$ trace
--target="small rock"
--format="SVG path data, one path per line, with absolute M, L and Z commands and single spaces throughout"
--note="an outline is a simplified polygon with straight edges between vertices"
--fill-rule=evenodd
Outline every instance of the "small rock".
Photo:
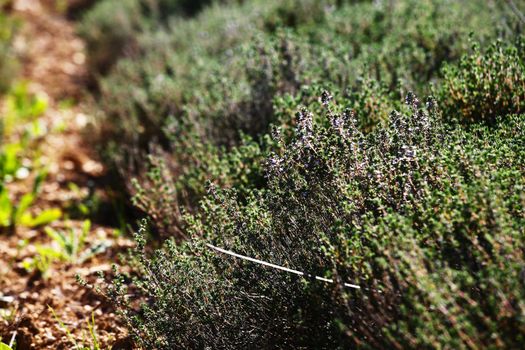
M 0 296 L 0 307 L 3 308 L 7 308 L 9 305 L 10 304 L 14 302 L 15 298 L 11 296 Z

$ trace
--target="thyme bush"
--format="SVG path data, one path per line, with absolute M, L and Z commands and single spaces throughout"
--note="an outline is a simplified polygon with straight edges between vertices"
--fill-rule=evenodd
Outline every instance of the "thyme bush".
M 524 309 L 525 150 L 524 77 L 522 23 L 507 3 L 480 1 L 271 1 L 254 0 L 211 4 L 189 18 L 174 14 L 161 19 L 150 17 L 139 31 L 130 30 L 135 46 L 98 81 L 97 102 L 101 110 L 97 129 L 103 153 L 133 196 L 133 204 L 151 218 L 148 226 L 141 227 L 130 263 L 134 268 L 130 275 L 117 273 L 105 292 L 116 304 L 136 342 L 146 348 L 480 348 L 517 348 L 525 340 Z M 242 254 L 336 281 L 331 284 L 287 274 L 210 251 L 208 243 Z M 149 232 L 168 238 L 160 249 L 152 249 L 145 243 Z M 344 288 L 343 282 L 358 284 L 360 289 Z
M 521 36 L 515 45 L 507 45 L 500 41 L 492 45 L 483 54 L 476 44 L 473 54 L 463 58 L 457 66 L 450 66 L 445 69 L 445 77 L 441 93 L 443 97 L 443 107 L 447 115 L 451 117 L 458 116 L 464 122 L 475 122 L 484 121 L 489 123 L 494 121 L 500 115 L 524 113 L 525 107 L 525 44 Z
M 326 123 L 318 122 L 306 108 L 297 112 L 294 136 L 265 161 L 267 186 L 240 196 L 235 188 L 222 190 L 210 185 L 199 214 L 186 217 L 187 231 L 192 239 L 178 246 L 171 241 L 150 257 L 142 249 L 143 241 L 137 250 L 139 272 L 134 280 L 147 302 L 137 311 L 127 305 L 125 277 L 119 276 L 108 292 L 125 311 L 123 315 L 140 344 L 149 348 L 185 348 L 202 347 L 239 348 L 266 347 L 343 348 L 361 346 L 366 348 L 517 347 L 524 340 L 523 301 L 524 203 L 524 115 L 506 115 L 493 129 L 479 124 L 469 130 L 444 124 L 435 100 L 429 98 L 424 108 L 413 94 L 407 94 L 410 114 L 392 112 L 387 126 L 366 135 L 357 130 L 353 112 L 332 113 L 330 99 L 324 94 Z M 300 278 L 212 252 L 203 245 L 208 242 L 253 257 L 335 280 L 335 285 Z M 363 289 L 354 290 L 341 287 L 342 282 L 358 283 Z
M 410 0 L 391 2 L 351 1 L 265 1 L 253 1 L 212 3 L 190 18 L 181 17 L 165 10 L 165 18 L 126 15 L 113 33 L 123 30 L 133 37 L 133 48 L 109 70 L 108 75 L 98 80 L 98 104 L 101 110 L 98 126 L 99 142 L 109 164 L 113 164 L 131 194 L 139 193 L 129 179 L 137 176 L 140 193 L 151 192 L 153 197 L 160 198 L 158 186 L 152 186 L 148 178 L 148 154 L 153 155 L 168 168 L 163 181 L 173 182 L 171 200 L 157 202 L 155 211 L 167 212 L 176 207 L 189 205 L 187 209 L 194 210 L 203 193 L 205 180 L 212 179 L 222 186 L 234 186 L 240 179 L 243 186 L 258 187 L 264 184 L 260 167 L 250 165 L 267 153 L 267 137 L 271 124 L 286 126 L 298 106 L 316 104 L 320 90 L 328 87 L 335 96 L 344 97 L 349 108 L 355 109 L 360 127 L 367 132 L 385 121 L 392 109 L 401 107 L 398 101 L 410 90 L 425 94 L 430 93 L 429 82 L 436 83 L 442 78 L 441 69 L 446 62 L 454 62 L 470 49 L 469 32 L 482 44 L 494 37 L 509 38 L 522 31 L 522 26 L 505 4 L 482 1 L 460 3 L 445 1 L 420 1 Z M 107 32 L 105 25 L 116 26 L 112 10 L 95 10 L 86 15 L 83 27 L 100 34 Z M 249 167 L 231 167 L 232 148 Z M 158 229 L 166 236 L 174 233 L 164 225 Z M 137 13 L 145 10 L 135 0 L 132 7 Z M 94 38 L 95 45 L 103 45 L 107 38 Z M 150 204 L 141 208 L 152 215 Z M 113 6 L 106 0 L 98 6 Z M 130 28 L 141 27 L 140 34 Z M 243 147 L 248 138 L 250 147 Z
M 145 31 L 160 27 L 169 16 L 191 16 L 200 10 L 204 5 L 212 2 L 212 0 L 105 0 L 97 2 L 83 17 L 79 29 L 79 33 L 86 42 L 89 55 L 89 64 L 94 73 L 105 73 L 122 55 L 131 53 L 136 47 L 136 36 Z

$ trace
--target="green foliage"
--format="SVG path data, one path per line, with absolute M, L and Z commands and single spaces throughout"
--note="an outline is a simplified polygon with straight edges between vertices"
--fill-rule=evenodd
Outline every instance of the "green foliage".
M 82 228 L 72 228 L 69 223 L 66 230 L 60 229 L 57 230 L 49 226 L 44 227 L 45 232 L 52 240 L 51 245 L 44 246 L 40 245 L 36 246 L 36 255 L 23 261 L 23 267 L 29 272 L 38 271 L 43 278 L 48 279 L 53 263 L 60 261 L 75 264 L 79 264 L 106 250 L 109 246 L 106 241 L 85 249 L 86 240 L 91 228 L 91 221 L 85 220 L 82 224 Z
M 0 342 L 0 350 L 13 350 L 10 346 L 2 342 Z
M 23 155 L 29 156 L 26 151 L 33 140 L 42 135 L 44 131 L 40 124 L 39 117 L 44 113 L 47 108 L 47 102 L 44 98 L 30 94 L 27 90 L 27 84 L 14 84 L 5 98 L 5 104 L 2 116 L 0 120 L 0 188 L 3 188 L 5 183 L 11 181 L 16 178 L 23 179 L 28 176 L 29 170 L 22 164 L 21 159 Z M 43 173 L 36 178 L 44 176 Z
M 18 159 L 21 152 L 28 147 L 30 142 L 36 138 L 41 136 L 45 131 L 39 119 L 47 109 L 48 103 L 45 97 L 29 93 L 27 83 L 17 83 L 12 85 L 3 100 L 2 117 L 0 120 L 0 145 L 2 148 L 2 154 L 0 158 L 1 165 L 0 176 L 14 175 L 14 171 L 19 169 L 19 164 Z
M 525 109 L 525 44 L 521 37 L 515 45 L 507 44 L 500 41 L 492 45 L 483 53 L 476 44 L 473 54 L 461 58 L 459 65 L 446 67 L 444 81 L 439 94 L 443 97 L 443 107 L 445 115 L 449 117 L 459 117 L 460 121 L 467 123 L 484 121 L 492 124 L 499 116 L 523 113 Z
M 305 109 L 297 113 L 294 135 L 288 143 L 280 139 L 280 150 L 266 160 L 267 187 L 241 197 L 236 189 L 220 190 L 211 185 L 199 215 L 187 217 L 187 229 L 193 239 L 179 246 L 167 241 L 165 248 L 149 256 L 142 250 L 144 242 L 139 239 L 137 276 L 134 281 L 147 301 L 136 314 L 127 302 L 124 276 L 118 276 L 108 293 L 125 309 L 123 315 L 140 344 L 148 348 L 188 348 L 214 346 L 233 348 L 280 344 L 284 347 L 316 347 L 346 348 L 358 345 L 371 348 L 516 347 L 523 341 L 522 301 L 525 297 L 519 276 L 522 270 L 525 232 L 523 167 L 525 155 L 522 145 L 525 139 L 523 115 L 507 115 L 493 130 L 480 125 L 470 130 L 445 125 L 432 98 L 422 110 L 414 94 L 407 94 L 408 114 L 392 112 L 387 125 L 366 135 L 357 130 L 355 116 L 349 111 L 335 114 L 326 92 L 321 99 L 325 108 L 324 117 L 318 119 Z M 260 259 L 339 281 L 335 286 L 298 278 L 274 270 L 216 255 L 205 248 L 205 241 Z M 363 288 L 356 291 L 340 287 L 341 282 L 357 283 Z
M 482 1 L 464 2 L 406 0 L 393 2 L 345 1 L 271 1 L 253 0 L 206 7 L 192 18 L 175 17 L 160 21 L 153 17 L 143 21 L 140 16 L 123 16 L 127 20 L 138 20 L 141 34 L 130 30 L 134 48 L 111 68 L 108 75 L 98 80 L 98 105 L 102 109 L 97 125 L 101 152 L 121 177 L 127 191 L 142 198 L 136 202 L 140 209 L 155 217 L 160 217 L 158 231 L 181 236 L 180 219 L 165 214 L 171 211 L 179 213 L 182 206 L 192 211 L 203 194 L 205 180 L 220 178 L 220 186 L 237 186 L 236 174 L 250 179 L 242 185 L 251 188 L 261 186 L 264 182 L 257 159 L 268 153 L 265 135 L 273 124 L 285 127 L 298 106 L 319 108 L 318 96 L 322 88 L 329 88 L 336 97 L 343 97 L 346 108 L 355 109 L 361 129 L 368 131 L 385 122 L 391 110 L 400 108 L 398 101 L 409 90 L 429 92 L 428 82 L 440 81 L 444 63 L 457 61 L 470 47 L 468 34 L 474 31 L 476 39 L 483 43 L 489 38 L 515 35 L 511 28 L 521 28 L 506 6 Z M 100 33 L 102 46 L 108 30 L 96 21 L 90 22 L 90 16 L 100 16 L 113 26 L 115 10 L 94 11 L 86 14 L 85 27 Z M 165 168 L 162 184 L 171 188 L 165 195 L 159 195 L 165 189 L 151 183 L 148 157 L 154 155 Z M 244 167 L 233 167 L 228 160 L 231 156 L 230 150 L 237 154 L 241 150 Z M 130 183 L 133 176 L 138 178 L 139 186 Z M 246 138 L 250 138 L 251 147 L 244 147 Z M 108 50 L 101 49 L 111 57 L 116 56 Z M 111 6 L 109 0 L 99 6 Z
M 22 144 L 18 143 L 11 143 L 7 144 L 0 144 L 1 147 L 0 152 L 0 179 L 2 179 L 2 184 L 8 177 L 12 177 L 16 176 L 16 174 L 22 167 L 19 156 L 22 150 Z
M 134 47 L 98 81 L 97 101 L 101 111 L 96 129 L 104 155 L 133 199 L 134 206 L 150 217 L 150 228 L 140 227 L 131 276 L 117 273 L 105 292 L 117 304 L 130 332 L 143 348 L 516 348 L 525 340 L 523 274 L 525 235 L 523 73 L 523 40 L 516 37 L 524 29 L 513 9 L 503 2 L 399 1 L 273 1 L 251 0 L 208 6 L 192 18 L 125 17 L 139 21 L 139 31 L 129 30 Z M 207 243 L 337 282 L 328 284 L 233 259 L 208 250 Z M 170 237 L 159 251 L 146 248 L 145 233 L 151 231 Z M 436 95 L 420 102 L 411 91 Z M 359 284 L 360 290 L 344 288 L 343 282 Z
M 175 15 L 183 16 L 194 14 L 206 4 L 211 3 L 211 0 L 107 0 L 98 2 L 91 10 L 84 15 L 79 29 L 79 33 L 87 43 L 87 49 L 89 53 L 89 64 L 92 70 L 103 73 L 122 55 L 136 49 L 136 37 L 142 32 L 157 27 L 169 17 Z
M 54 246 L 53 247 L 54 251 L 58 253 L 59 258 L 63 261 L 79 264 L 106 250 L 111 244 L 105 241 L 87 248 L 85 246 L 87 237 L 91 228 L 91 220 L 84 220 L 82 224 L 81 228 L 68 227 L 67 230 L 56 230 L 49 226 L 45 227 L 45 232 L 53 241 Z
M 35 140 L 45 132 L 39 118 L 47 108 L 47 100 L 43 97 L 30 94 L 27 88 L 27 84 L 19 83 L 13 85 L 5 97 L 4 109 L 0 123 L 0 231 L 8 230 L 14 231 L 17 226 L 35 227 L 45 225 L 60 218 L 62 214 L 61 210 L 56 208 L 44 209 L 35 215 L 31 213 L 32 205 L 37 200 L 41 185 L 48 173 L 39 165 L 38 152 L 28 151 Z M 15 195 L 9 188 L 16 182 L 28 181 L 28 177 L 32 182 L 31 190 L 26 193 Z M 26 158 L 26 163 L 22 163 L 22 158 Z
M 30 175 L 29 170 L 21 165 L 20 158 L 23 149 L 20 143 L 11 143 L 9 144 L 0 144 L 0 229 L 5 230 L 5 229 L 14 230 L 16 226 L 36 227 L 47 224 L 60 218 L 62 214 L 60 209 L 54 208 L 45 209 L 34 215 L 31 212 L 31 207 L 37 198 L 42 183 L 46 175 L 45 171 L 41 170 L 35 173 L 31 191 L 16 198 L 9 189 L 11 183 L 17 179 L 24 179 Z
M 97 3 L 94 9 L 85 16 L 82 27 L 78 30 L 86 42 L 88 50 L 90 54 L 88 63 L 93 70 L 100 71 L 106 66 L 112 63 L 122 52 L 127 47 L 132 45 L 133 34 L 141 29 L 141 22 L 140 5 L 138 1 L 130 0 L 124 1 L 104 1 Z
M 48 102 L 46 97 L 30 93 L 28 89 L 28 84 L 24 82 L 18 82 L 11 86 L 5 100 L 4 131 L 8 133 L 12 132 L 14 128 L 18 125 L 26 123 L 35 122 L 38 118 L 44 114 L 48 107 Z
M 22 263 L 23 268 L 28 272 L 32 273 L 36 271 L 39 273 L 42 278 L 46 279 L 50 277 L 50 270 L 54 262 L 61 260 L 62 256 L 60 252 L 51 247 L 36 245 L 36 255 L 30 258 L 26 258 Z
M 48 226 L 45 229 L 46 234 L 58 245 L 61 258 L 67 261 L 80 262 L 86 258 L 86 256 L 81 256 L 85 243 L 86 239 L 91 227 L 91 222 L 88 220 L 84 220 L 81 230 L 70 228 L 66 231 L 60 230 L 56 230 Z
M 31 214 L 30 208 L 37 198 L 40 186 L 45 176 L 45 172 L 41 172 L 36 177 L 34 182 L 32 191 L 21 196 L 18 200 L 12 199 L 8 188 L 8 184 L 0 183 L 0 228 L 14 230 L 16 226 L 36 227 L 50 223 L 60 218 L 62 214 L 61 210 L 56 208 L 44 209 L 35 215 Z

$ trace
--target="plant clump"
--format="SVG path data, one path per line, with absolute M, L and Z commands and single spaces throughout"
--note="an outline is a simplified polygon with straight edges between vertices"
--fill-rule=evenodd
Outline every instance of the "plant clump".
M 119 307 L 121 317 L 138 344 L 145 348 L 413 348 L 517 348 L 525 340 L 523 275 L 525 226 L 524 76 L 522 29 L 518 7 L 501 2 L 399 1 L 300 1 L 249 1 L 213 2 L 188 17 L 172 16 L 156 20 L 133 35 L 135 47 L 97 79 L 96 98 L 100 111 L 95 129 L 105 160 L 147 221 L 140 226 L 135 250 L 130 257 L 131 273 L 122 273 L 115 267 L 113 280 L 103 292 Z M 209 245 L 304 273 L 300 276 L 210 250 Z
M 476 45 L 473 53 L 461 59 L 457 66 L 450 66 L 445 69 L 445 78 L 440 92 L 443 96 L 443 107 L 445 114 L 451 117 L 459 116 L 462 122 L 482 122 L 494 123 L 498 117 L 510 114 L 519 114 L 525 112 L 525 45 L 521 37 L 515 45 L 507 45 L 500 41 L 492 45 L 484 52 Z
M 134 280 L 148 302 L 137 312 L 127 304 L 124 275 L 117 278 L 109 293 L 124 309 L 123 317 L 144 347 L 171 348 L 222 346 L 226 348 L 252 347 L 256 344 L 279 344 L 283 347 L 318 347 L 345 348 L 353 346 L 419 348 L 423 347 L 516 346 L 523 340 L 520 302 L 525 296 L 518 277 L 522 271 L 524 243 L 523 150 L 523 116 L 509 115 L 494 129 L 478 126 L 469 131 L 444 124 L 433 97 L 423 104 L 410 92 L 406 99 L 410 113 L 391 112 L 387 126 L 367 134 L 359 132 L 353 112 L 331 113 L 329 94 L 321 97 L 329 123 L 317 123 L 307 109 L 299 110 L 293 138 L 265 161 L 267 186 L 240 197 L 235 189 L 221 190 L 211 185 L 200 214 L 186 218 L 191 240 L 178 246 L 171 240 L 151 257 L 141 250 L 142 242 L 137 253 L 138 273 Z M 215 253 L 206 247 L 206 242 L 252 257 L 334 280 L 334 284 L 321 283 Z M 358 284 L 362 289 L 344 288 L 343 282 Z
M 394 2 L 344 1 L 271 1 L 263 0 L 214 2 L 185 18 L 165 10 L 163 19 L 143 15 L 145 7 L 132 0 L 136 14 L 122 13 L 122 25 L 107 15 L 115 11 L 98 9 L 113 3 L 106 0 L 85 15 L 81 29 L 102 35 L 93 37 L 94 45 L 101 45 L 122 28 L 134 40 L 122 58 L 97 79 L 97 99 L 100 112 L 95 131 L 101 152 L 129 195 L 144 195 L 139 186 L 152 193 L 152 199 L 164 190 L 157 185 L 151 187 L 149 159 L 153 155 L 167 169 L 163 176 L 170 189 L 170 199 L 153 204 L 148 198 L 135 201 L 146 214 L 156 215 L 160 212 L 180 212 L 180 206 L 192 211 L 198 210 L 198 202 L 205 192 L 203 184 L 209 179 L 224 187 L 261 187 L 264 183 L 262 169 L 257 165 L 273 146 L 268 137 L 272 124 L 281 127 L 285 136 L 289 134 L 291 117 L 300 106 L 305 106 L 317 116 L 320 110 L 319 95 L 327 87 L 345 106 L 334 106 L 336 110 L 354 109 L 360 129 L 366 132 L 386 122 L 391 111 L 405 108 L 398 102 L 409 90 L 428 95 L 431 91 L 429 83 L 438 83 L 443 77 L 442 66 L 455 62 L 470 49 L 469 32 L 475 32 L 474 39 L 484 43 L 495 37 L 514 37 L 521 27 L 515 16 L 506 6 L 479 1 L 458 4 L 447 1 L 398 1 Z M 180 235 L 180 230 L 167 229 L 165 224 L 156 228 L 162 236 Z M 180 216 L 165 222 L 179 224 Z M 94 59 L 98 56 L 96 48 L 89 56 Z M 139 188 L 132 183 L 132 178 L 138 178 Z M 107 47 L 100 52 L 112 52 Z

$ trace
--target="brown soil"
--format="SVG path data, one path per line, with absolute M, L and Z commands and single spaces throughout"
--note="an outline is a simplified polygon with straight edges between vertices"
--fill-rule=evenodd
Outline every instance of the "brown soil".
M 109 271 L 118 253 L 130 246 L 129 240 L 115 237 L 113 228 L 93 223 L 86 244 L 88 248 L 102 243 L 108 247 L 105 251 L 80 264 L 57 262 L 53 264 L 47 277 L 35 272 L 30 274 L 21 266 L 24 260 L 35 256 L 37 244 L 52 246 L 52 241 L 42 229 L 30 229 L 18 227 L 14 234 L 0 234 L 0 312 L 0 336 L 7 344 L 14 336 L 18 350 L 31 349 L 72 349 L 75 343 L 93 347 L 87 321 L 94 315 L 97 338 L 101 348 L 130 348 L 129 342 L 122 341 L 126 336 L 125 329 L 119 324 L 112 307 L 101 296 L 80 286 L 74 276 L 78 274 L 90 283 L 97 283 L 96 271 Z M 104 175 L 104 168 L 84 140 L 81 133 L 89 119 L 87 109 L 84 105 L 86 76 L 84 44 L 75 34 L 74 25 L 49 5 L 53 1 L 35 0 L 14 0 L 13 14 L 22 19 L 23 25 L 15 42 L 15 47 L 21 58 L 22 79 L 29 82 L 29 89 L 36 94 L 47 96 L 49 107 L 42 119 L 49 132 L 34 146 L 40 148 L 42 164 L 46 164 L 49 172 L 35 207 L 36 212 L 45 208 L 60 207 L 64 213 L 74 203 L 83 199 L 100 177 Z M 83 220 L 62 219 L 50 225 L 58 229 L 65 227 L 81 228 Z M 9 191 L 19 195 L 27 191 L 28 184 L 14 184 Z M 95 188 L 96 195 L 103 200 L 108 199 L 108 192 Z M 60 107 L 60 102 L 65 100 L 74 101 L 72 105 L 65 109 Z M 70 190 L 70 183 L 76 184 L 80 190 Z M 58 125 L 65 125 L 60 131 L 54 131 Z M 61 322 L 66 326 L 71 335 L 69 337 Z M 52 313 L 51 308 L 56 312 L 56 318 Z

